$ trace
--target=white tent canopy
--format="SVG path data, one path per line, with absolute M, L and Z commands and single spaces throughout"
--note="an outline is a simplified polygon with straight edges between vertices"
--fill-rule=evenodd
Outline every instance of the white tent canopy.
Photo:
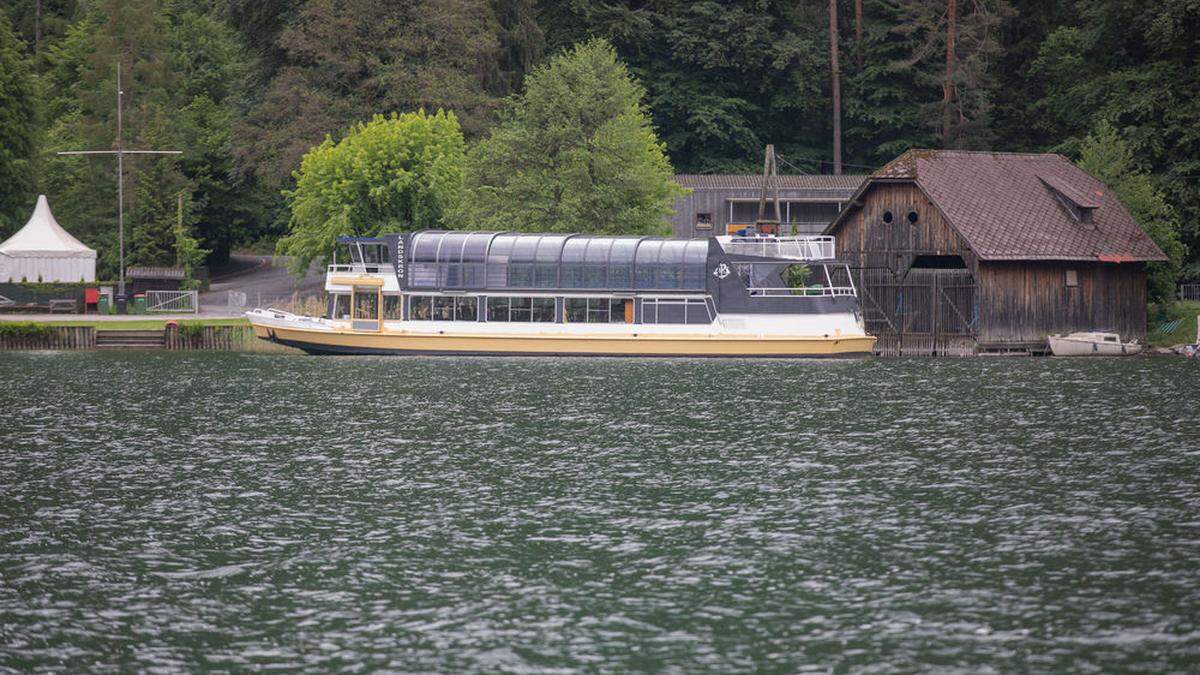
M 32 216 L 22 229 L 0 245 L 0 282 L 95 282 L 96 252 L 79 241 L 59 225 L 50 210 L 46 197 L 40 194 Z

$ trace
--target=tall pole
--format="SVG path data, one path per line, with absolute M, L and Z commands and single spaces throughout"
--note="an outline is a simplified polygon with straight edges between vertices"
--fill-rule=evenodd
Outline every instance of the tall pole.
M 955 74 L 956 56 L 955 50 L 957 14 L 957 0 L 948 0 L 948 20 L 946 40 L 946 71 L 943 98 L 943 116 L 942 143 L 943 147 L 949 147 L 952 122 L 952 105 L 954 89 L 953 80 Z
M 118 60 L 117 67 L 117 142 L 118 176 L 118 208 L 119 230 L 119 277 L 117 298 L 118 312 L 124 313 L 126 299 L 124 250 L 123 205 L 123 139 L 122 106 L 123 92 L 121 86 L 121 66 Z
M 118 313 L 125 313 L 126 309 L 125 258 L 123 216 L 123 159 L 126 154 L 167 155 L 180 155 L 182 151 L 138 150 L 125 150 L 123 143 L 123 115 L 122 111 L 123 91 L 121 84 L 121 67 L 118 61 L 117 70 L 116 102 L 117 106 L 117 134 L 115 150 L 67 151 L 56 152 L 59 155 L 115 155 L 118 163 L 118 227 L 119 261 L 118 291 L 116 301 Z
M 833 173 L 839 176 L 842 172 L 841 141 L 841 98 L 838 53 L 838 29 L 837 0 L 829 0 L 829 11 L 830 29 L 829 33 L 830 47 L 833 111 Z

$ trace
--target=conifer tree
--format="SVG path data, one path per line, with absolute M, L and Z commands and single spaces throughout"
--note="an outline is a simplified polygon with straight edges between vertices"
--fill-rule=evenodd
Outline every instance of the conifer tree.
M 0 10 L 0 236 L 6 236 L 14 232 L 24 221 L 34 202 L 32 175 L 32 162 L 36 132 L 35 115 L 35 89 L 30 66 L 22 52 L 23 47 L 14 33 L 5 13 Z

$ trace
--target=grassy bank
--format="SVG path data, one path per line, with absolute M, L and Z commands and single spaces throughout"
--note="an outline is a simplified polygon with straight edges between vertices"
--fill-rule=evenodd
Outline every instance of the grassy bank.
M 1200 313 L 1200 302 L 1176 301 L 1159 305 L 1152 305 L 1149 312 L 1148 333 L 1149 345 L 1157 347 L 1166 347 L 1182 344 L 1193 344 L 1197 338 L 1197 317 Z M 1178 320 L 1178 324 L 1172 330 L 1164 332 L 1159 329 L 1165 324 L 1169 324 Z

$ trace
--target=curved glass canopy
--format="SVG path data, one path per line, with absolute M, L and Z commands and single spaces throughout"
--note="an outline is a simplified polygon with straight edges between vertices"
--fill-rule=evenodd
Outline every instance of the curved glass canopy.
M 410 255 L 409 286 L 414 288 L 447 289 L 501 289 L 704 290 L 708 243 L 704 240 L 674 240 L 655 237 L 612 237 L 580 235 L 444 231 L 422 231 L 412 235 L 409 247 Z

